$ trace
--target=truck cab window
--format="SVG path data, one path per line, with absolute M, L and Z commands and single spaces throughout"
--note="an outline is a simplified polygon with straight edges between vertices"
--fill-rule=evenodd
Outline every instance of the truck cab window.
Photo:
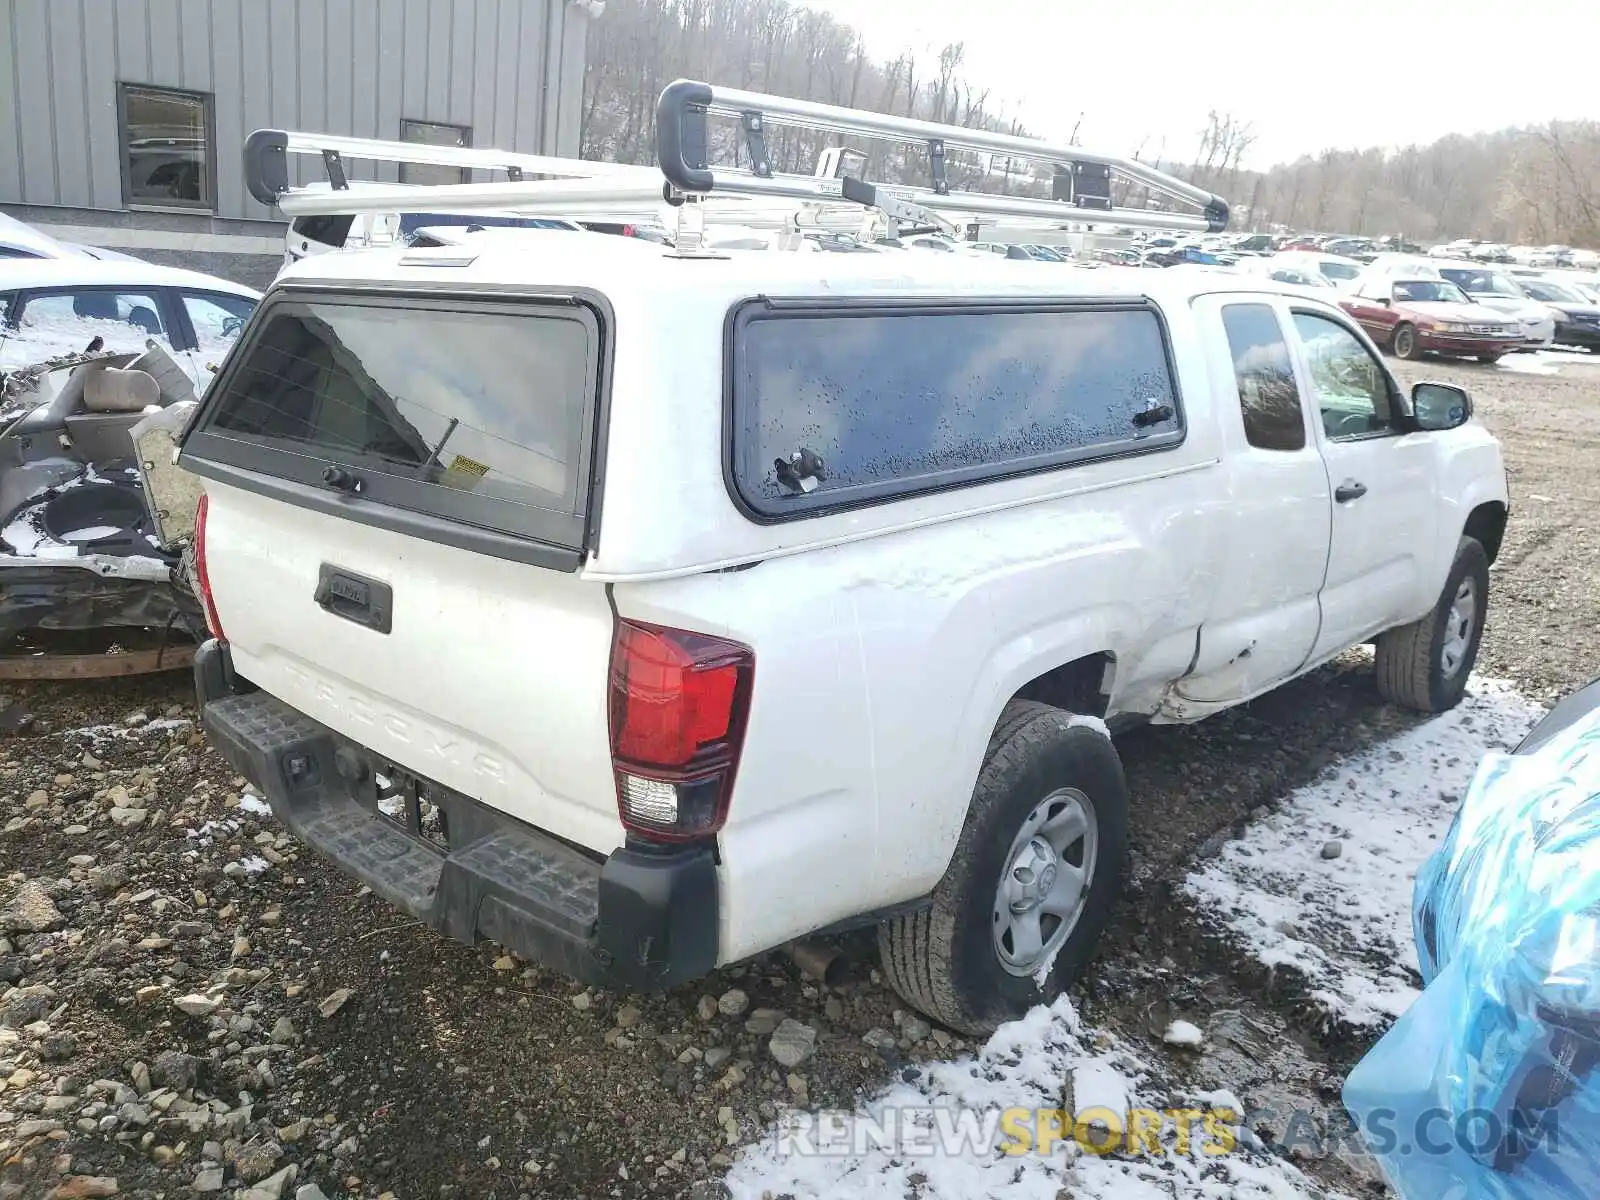
M 1335 440 L 1390 434 L 1398 430 L 1388 373 L 1354 334 L 1338 322 L 1313 313 L 1295 312 L 1294 323 L 1304 351 L 1326 436 Z

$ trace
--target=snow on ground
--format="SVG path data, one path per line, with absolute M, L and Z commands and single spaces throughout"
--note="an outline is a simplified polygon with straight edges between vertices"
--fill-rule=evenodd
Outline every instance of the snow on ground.
M 1559 375 L 1561 359 L 1547 352 L 1536 351 L 1531 353 L 1516 353 L 1505 356 L 1495 365 L 1499 370 L 1522 374 L 1545 375 Z
M 241 798 L 238 807 L 239 811 L 258 817 L 271 817 L 272 811 L 269 804 L 258 796 L 247 791 Z
M 1564 368 L 1600 367 L 1600 356 L 1595 356 L 1584 351 L 1565 348 L 1553 348 L 1525 353 L 1515 353 L 1504 356 L 1496 365 L 1496 369 L 1513 373 L 1551 376 L 1561 374 Z
M 910 1081 L 897 1083 L 853 1114 L 785 1114 L 761 1141 L 744 1149 L 725 1180 L 735 1200 L 759 1200 L 765 1196 L 826 1197 L 830 1200 L 980 1200 L 1055 1200 L 1061 1193 L 1082 1200 L 1310 1200 L 1330 1196 L 1285 1162 L 1258 1150 L 1224 1143 L 1224 1127 L 1196 1123 L 1182 1146 L 1170 1119 L 1159 1134 L 1160 1142 L 1131 1153 L 1126 1132 L 1117 1153 L 1104 1155 L 1081 1148 L 1069 1133 L 1046 1154 L 1037 1150 L 1037 1131 L 1050 1126 L 1037 1110 L 1059 1110 L 1070 1088 L 1072 1112 L 1092 1124 L 1091 1109 L 1108 1108 L 1114 1112 L 1240 1106 L 1228 1093 L 1176 1094 L 1164 1090 L 1149 1066 L 1115 1040 L 1084 1028 L 1066 998 L 998 1029 L 977 1057 L 923 1066 Z M 1093 1133 L 1086 1122 L 1083 1137 L 1103 1146 L 1105 1125 Z M 1025 1153 L 1006 1153 L 1022 1144 L 1017 1135 L 1032 1134 Z
M 1242 837 L 1225 845 L 1219 857 L 1188 877 L 1185 888 L 1265 965 L 1294 967 L 1306 977 L 1314 1000 L 1332 1016 L 1357 1025 L 1385 1025 L 1415 1000 L 1417 963 L 1411 925 L 1414 874 L 1442 839 L 1484 751 L 1512 747 L 1545 710 L 1503 684 L 1475 680 L 1460 707 L 1350 758 L 1316 782 L 1292 793 L 1275 811 L 1256 820 Z M 1339 842 L 1337 857 L 1323 858 L 1324 847 Z

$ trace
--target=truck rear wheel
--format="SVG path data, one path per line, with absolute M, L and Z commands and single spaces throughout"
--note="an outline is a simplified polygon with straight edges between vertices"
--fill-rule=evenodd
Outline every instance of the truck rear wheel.
M 1387 700 L 1425 713 L 1439 713 L 1455 707 L 1461 700 L 1477 656 L 1486 615 L 1489 590 L 1488 557 L 1482 544 L 1472 537 L 1461 538 L 1453 565 L 1435 609 L 1421 620 L 1381 634 L 1376 644 L 1376 679 L 1379 692 Z
M 941 1024 L 978 1036 L 1060 994 L 1081 972 L 1092 953 L 1120 890 L 1127 852 L 1127 792 L 1119 757 L 1104 732 L 1060 709 L 1030 701 L 1013 701 L 1005 710 L 991 739 L 955 853 L 928 909 L 883 923 L 878 929 L 882 966 L 892 987 L 910 1004 Z

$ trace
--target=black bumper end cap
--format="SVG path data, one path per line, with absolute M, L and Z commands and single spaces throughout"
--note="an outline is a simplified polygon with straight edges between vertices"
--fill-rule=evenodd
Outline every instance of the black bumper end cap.
M 231 658 L 226 644 L 215 638 L 209 638 L 197 648 L 193 664 L 194 681 L 199 705 L 202 711 L 208 702 L 225 697 L 233 693 L 234 681 Z
M 640 990 L 662 990 L 710 973 L 717 964 L 717 885 L 715 857 L 709 844 L 663 849 L 630 845 L 611 853 L 602 868 L 599 884 L 599 915 L 596 950 L 610 978 Z

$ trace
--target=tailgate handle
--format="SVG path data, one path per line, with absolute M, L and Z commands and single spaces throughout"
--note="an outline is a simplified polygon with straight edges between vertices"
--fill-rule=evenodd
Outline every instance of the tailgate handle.
M 389 584 L 324 563 L 320 566 L 318 583 L 314 595 L 315 602 L 328 613 L 383 634 L 390 634 L 392 626 L 392 589 Z

